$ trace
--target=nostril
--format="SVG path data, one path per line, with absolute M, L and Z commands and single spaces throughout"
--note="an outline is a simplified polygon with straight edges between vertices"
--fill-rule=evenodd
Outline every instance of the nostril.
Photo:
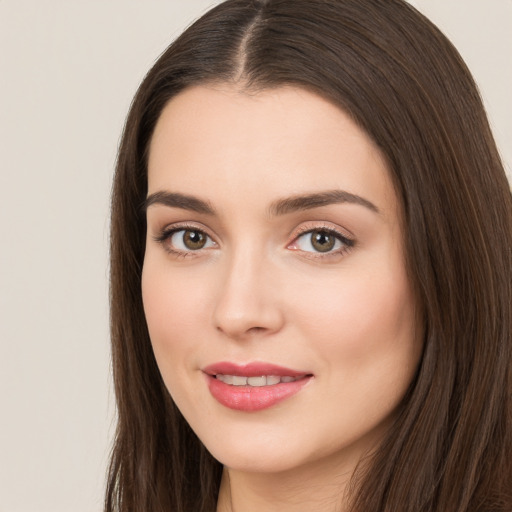
M 260 327 L 256 326 L 251 328 L 247 331 L 250 332 L 260 332 L 265 330 L 265 328 L 264 327 Z

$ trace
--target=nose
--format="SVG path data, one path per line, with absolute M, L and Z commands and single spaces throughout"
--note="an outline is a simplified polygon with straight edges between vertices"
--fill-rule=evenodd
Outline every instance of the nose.
M 279 298 L 279 288 L 275 280 L 276 275 L 272 271 L 271 264 L 264 259 L 251 255 L 239 255 L 233 257 L 220 274 L 220 284 L 214 310 L 213 319 L 216 329 L 229 338 L 237 340 L 242 340 L 252 338 L 256 336 L 265 336 L 277 332 L 282 328 L 284 321 L 284 316 Z

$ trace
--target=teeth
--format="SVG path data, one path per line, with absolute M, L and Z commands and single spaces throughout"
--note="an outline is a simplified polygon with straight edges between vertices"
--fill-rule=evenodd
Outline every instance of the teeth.
M 232 384 L 235 386 L 243 386 L 247 385 L 247 381 L 248 381 L 247 377 L 237 376 L 232 376 Z
M 233 379 L 234 381 L 234 377 L 231 375 L 224 375 L 222 380 L 223 382 L 227 384 L 232 385 L 234 384 Z
M 259 377 L 251 377 L 247 378 L 247 384 L 251 386 L 257 387 L 266 386 L 267 384 L 267 380 L 266 376 L 263 376 Z
M 249 377 L 217 374 L 215 378 L 226 384 L 236 386 L 244 386 L 259 387 L 275 385 L 279 383 L 289 383 L 297 380 L 302 377 L 295 377 L 285 376 L 281 377 L 277 376 L 263 376 Z

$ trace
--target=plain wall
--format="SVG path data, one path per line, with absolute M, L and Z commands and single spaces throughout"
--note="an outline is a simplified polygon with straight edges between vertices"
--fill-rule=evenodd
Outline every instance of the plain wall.
M 101 512 L 106 466 L 115 416 L 111 381 L 108 333 L 108 208 L 112 174 L 118 141 L 130 101 L 142 77 L 160 53 L 180 31 L 215 2 L 208 0 L 0 0 L 0 416 L 0 512 Z M 480 85 L 507 169 L 512 170 L 512 0 L 417 0 L 413 3 L 439 25 L 458 47 Z

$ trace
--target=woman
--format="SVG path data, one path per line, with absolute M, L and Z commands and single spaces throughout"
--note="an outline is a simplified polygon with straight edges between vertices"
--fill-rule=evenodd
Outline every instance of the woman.
M 119 415 L 105 510 L 198 511 L 461 511 L 508 511 L 512 510 L 511 303 L 512 202 L 509 188 L 474 82 L 457 52 L 432 24 L 401 0 L 228 0 L 208 12 L 169 47 L 145 78 L 132 105 L 121 144 L 113 192 L 111 292 L 114 375 Z

